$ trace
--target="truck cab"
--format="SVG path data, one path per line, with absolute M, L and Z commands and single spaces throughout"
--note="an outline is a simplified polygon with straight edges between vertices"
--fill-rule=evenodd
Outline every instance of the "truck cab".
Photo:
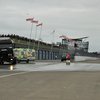
M 3 37 L 5 38 L 1 37 L 0 40 L 0 64 L 4 64 L 4 62 L 9 62 L 11 64 L 15 64 L 16 62 L 16 57 L 14 57 L 13 46 L 13 41 L 9 38 Z

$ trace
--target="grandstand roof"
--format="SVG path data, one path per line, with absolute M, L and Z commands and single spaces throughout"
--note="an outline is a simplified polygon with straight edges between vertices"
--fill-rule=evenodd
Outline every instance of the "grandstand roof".
M 83 37 L 79 38 L 71 38 L 69 39 L 76 40 L 81 40 L 85 38 L 89 38 L 87 37 Z

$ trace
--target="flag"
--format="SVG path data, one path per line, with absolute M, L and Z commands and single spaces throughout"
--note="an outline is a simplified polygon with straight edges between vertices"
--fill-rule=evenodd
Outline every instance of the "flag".
M 62 38 L 69 40 L 71 42 L 75 42 L 73 40 L 63 35 L 58 38 L 60 38 L 64 37 Z
M 81 47 L 82 46 L 83 47 L 82 45 L 80 46 L 79 45 L 78 43 L 67 37 L 63 35 L 58 38 L 60 38 L 64 37 L 63 38 L 68 40 L 69 40 L 69 41 L 74 43 L 78 45 L 76 46 L 78 46 Z
M 69 41 L 74 43 L 74 41 L 73 40 L 68 38 Z
M 35 26 L 42 26 L 42 23 L 39 24 Z
M 38 21 L 33 21 L 35 20 L 31 21 L 33 23 L 38 23 Z
M 29 18 L 27 19 L 25 20 L 27 21 L 33 21 L 33 18 Z
M 52 34 L 56 31 L 54 29 L 54 31 L 50 34 Z
M 60 38 L 64 37 L 62 38 L 67 39 L 67 37 L 63 35 L 58 38 Z

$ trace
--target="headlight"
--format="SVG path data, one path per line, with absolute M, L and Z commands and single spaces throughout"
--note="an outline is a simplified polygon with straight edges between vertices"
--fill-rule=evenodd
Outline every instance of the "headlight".
M 12 56 L 12 54 L 8 54 L 8 56 Z

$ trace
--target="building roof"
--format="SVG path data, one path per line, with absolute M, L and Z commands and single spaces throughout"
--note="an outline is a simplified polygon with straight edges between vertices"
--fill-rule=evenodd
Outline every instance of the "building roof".
M 83 37 L 79 38 L 71 38 L 69 39 L 76 40 L 81 40 L 85 38 L 89 38 L 87 37 Z

